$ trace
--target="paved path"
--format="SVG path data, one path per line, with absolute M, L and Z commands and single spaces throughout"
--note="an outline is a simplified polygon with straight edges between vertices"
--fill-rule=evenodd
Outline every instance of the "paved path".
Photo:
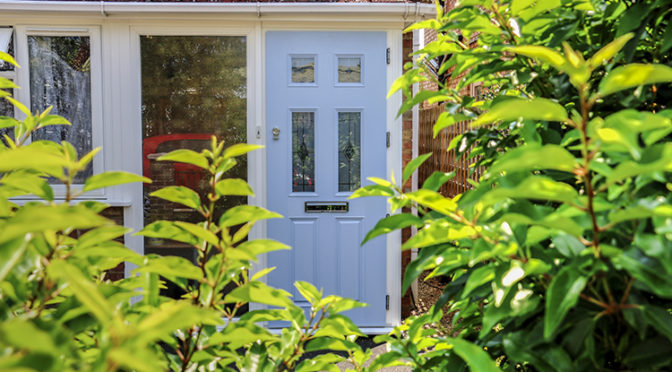
M 389 372 L 410 372 L 413 370 L 409 367 L 401 366 L 396 366 L 394 367 L 389 367 L 381 369 L 380 371 Z M 384 353 L 386 345 L 382 344 L 371 349 L 373 353 L 372 355 L 372 359 L 378 355 Z M 346 362 L 342 362 L 337 365 L 341 371 L 345 371 L 349 368 L 353 368 L 351 364 Z

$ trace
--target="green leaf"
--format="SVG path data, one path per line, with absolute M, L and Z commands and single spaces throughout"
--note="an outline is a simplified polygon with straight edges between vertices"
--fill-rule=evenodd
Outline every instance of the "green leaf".
M 190 261 L 182 257 L 176 256 L 159 256 L 149 258 L 146 264 L 134 270 L 134 272 L 145 273 L 155 273 L 167 277 L 173 277 L 199 280 L 203 278 L 201 270 Z
M 321 308 L 330 303 L 329 311 L 332 313 L 338 313 L 357 308 L 368 306 L 367 304 L 351 299 L 333 295 L 330 295 L 321 300 L 316 307 Z
M 476 269 L 471 270 L 468 278 L 463 290 L 461 294 L 461 298 L 466 298 L 472 291 L 481 286 L 495 279 L 495 269 L 493 265 L 486 265 L 480 267 Z
M 619 223 L 624 221 L 636 219 L 639 220 L 656 216 L 663 217 L 672 217 L 672 205 L 663 203 L 664 202 L 659 201 L 639 200 L 638 205 L 624 209 L 621 209 L 613 211 L 609 214 L 609 221 L 612 223 Z
M 660 51 L 661 55 L 662 54 L 666 52 L 671 48 L 672 48 L 672 22 L 668 22 L 668 24 L 666 29 L 662 37 L 662 41 Z
M 612 59 L 623 47 L 628 41 L 634 37 L 634 33 L 628 33 L 621 36 L 611 42 L 602 48 L 591 57 L 588 62 L 591 68 L 594 69 L 598 67 Z
M 215 190 L 218 196 L 227 195 L 254 196 L 254 192 L 247 182 L 241 179 L 225 179 L 218 182 L 215 187 Z
M 664 269 L 659 265 L 655 265 L 648 260 L 644 261 L 640 256 L 633 257 L 629 254 L 622 254 L 612 258 L 612 261 L 617 268 L 627 270 L 635 279 L 635 286 L 643 286 L 649 291 L 664 298 L 672 298 L 672 277 L 666 274 Z M 650 263 L 650 265 L 645 264 L 644 262 Z
M 580 270 L 573 266 L 564 266 L 552 280 L 546 295 L 546 302 L 544 318 L 544 337 L 547 341 L 551 339 L 569 311 L 577 304 L 580 295 L 587 283 L 587 278 L 583 276 Z
M 101 188 L 136 182 L 151 183 L 152 181 L 148 178 L 122 171 L 110 171 L 90 176 L 85 182 L 83 189 L 84 192 L 86 192 Z
M 650 305 L 641 306 L 646 320 L 652 327 L 652 328 L 666 337 L 672 342 L 672 316 L 668 310 L 657 307 Z
M 17 190 L 19 190 L 25 193 L 34 195 L 48 201 L 54 201 L 54 193 L 52 188 L 45 178 L 28 171 L 16 171 L 4 175 L 0 183 L 6 186 L 9 186 Z
M 252 221 L 255 221 L 274 218 L 283 218 L 280 214 L 273 212 L 261 207 L 250 205 L 240 205 L 229 209 L 221 216 L 219 223 L 221 227 L 229 227 Z
M 3 282 L 7 276 L 12 270 L 17 263 L 19 263 L 25 252 L 29 242 L 32 237 L 29 235 L 21 238 L 17 238 L 6 242 L 4 244 L 0 244 L 0 282 Z
M 391 197 L 395 195 L 394 189 L 390 187 L 386 186 L 376 185 L 367 185 L 356 190 L 348 199 L 353 199 L 363 197 L 376 196 L 380 196 Z
M 14 216 L 4 221 L 0 221 L 0 243 L 24 236 L 24 234 L 33 233 L 38 233 L 48 230 L 62 231 L 68 229 L 87 229 L 104 225 L 111 224 L 111 221 L 84 207 L 63 205 L 54 206 L 31 204 L 19 209 Z
M 121 226 L 114 225 L 112 226 L 105 226 L 93 229 L 88 231 L 79 237 L 76 246 L 77 249 L 85 249 L 110 240 L 118 238 L 132 231 L 132 229 Z
M 194 325 L 216 325 L 221 323 L 222 319 L 214 310 L 198 307 L 185 302 L 172 301 L 161 304 L 158 309 L 141 320 L 134 328 L 136 335 L 134 341 L 142 344 L 152 342 L 170 336 L 174 330 L 188 328 Z
M 292 301 L 288 298 L 292 296 L 287 292 L 283 290 L 270 287 L 264 283 L 257 281 L 249 282 L 241 286 L 234 289 L 225 297 L 224 302 L 227 303 L 239 302 L 244 303 L 252 302 L 281 307 L 287 307 L 292 305 Z
M 68 165 L 68 161 L 64 158 L 53 151 L 48 151 L 45 147 L 32 145 L 9 150 L 0 151 L 0 172 L 8 172 L 20 170 L 34 170 L 43 172 L 56 177 L 62 176 L 64 167 Z
M 600 82 L 598 92 L 603 97 L 622 90 L 644 85 L 672 82 L 672 67 L 659 64 L 641 64 L 636 63 L 618 67 L 614 69 Z
M 470 124 L 472 126 L 478 126 L 493 123 L 498 121 L 529 120 L 534 120 L 557 121 L 564 122 L 568 120 L 567 111 L 559 104 L 546 98 L 536 98 L 529 100 L 518 98 L 512 98 L 492 105 L 486 113 L 481 115 Z
M 666 143 L 645 148 L 642 154 L 641 162 L 629 161 L 621 162 L 607 177 L 607 186 L 635 176 L 660 171 L 672 171 L 672 143 L 666 142 Z
M 242 243 L 235 248 L 227 250 L 227 254 L 234 255 L 238 252 L 242 253 L 246 259 L 256 260 L 259 255 L 270 252 L 278 250 L 288 250 L 292 248 L 282 243 L 273 240 L 259 239 L 254 239 Z
M 295 281 L 294 285 L 302 296 L 311 304 L 315 304 L 318 300 L 322 298 L 322 293 L 315 288 L 312 284 L 304 281 Z
M 0 60 L 6 61 L 7 62 L 17 67 L 21 67 L 19 65 L 13 57 L 9 54 L 3 51 L 0 51 Z
M 314 337 L 322 337 L 324 336 L 344 339 L 349 336 L 355 335 L 365 337 L 365 336 L 354 323 L 351 319 L 341 314 L 331 313 L 328 317 L 324 318 L 320 323 L 320 327 L 314 335 Z
M 462 359 L 467 363 L 471 371 L 486 372 L 500 372 L 500 370 L 496 364 L 484 350 L 482 347 L 465 340 L 456 338 L 452 338 L 447 342 L 452 345 L 453 351 Z
M 568 64 L 567 60 L 559 53 L 554 50 L 542 46 L 532 45 L 526 45 L 528 46 L 507 47 L 506 50 L 522 55 L 539 60 L 550 65 L 551 66 L 560 71 L 564 71 L 565 65 Z
M 414 201 L 423 206 L 443 214 L 448 215 L 454 212 L 457 208 L 457 203 L 451 199 L 443 196 L 435 191 L 421 189 L 414 192 L 405 194 L 407 198 Z
M 562 202 L 574 202 L 578 198 L 578 194 L 574 188 L 564 183 L 556 181 L 548 177 L 542 176 L 530 176 L 514 187 L 499 187 L 487 193 L 481 198 L 481 202 L 485 205 L 490 205 L 499 202 L 506 198 L 518 198 L 533 199 Z
M 265 276 L 277 268 L 275 267 L 269 267 L 255 273 L 250 279 L 250 281 L 255 281 L 260 279 Z M 289 249 L 289 248 L 290 247 L 286 248 Z
M 458 123 L 471 120 L 473 118 L 461 113 L 456 114 L 452 114 L 448 112 L 442 112 L 439 116 L 433 127 L 433 137 L 435 138 L 441 130 Z
M 97 286 L 92 282 L 76 267 L 61 260 L 52 260 L 48 268 L 49 273 L 65 282 L 72 290 L 75 296 L 104 326 L 112 322 L 114 306 L 108 302 L 99 290 Z
M 318 355 L 312 358 L 305 359 L 298 364 L 295 369 L 296 372 L 307 372 L 322 371 L 339 372 L 340 368 L 336 364 L 345 360 L 345 358 L 335 354 L 329 353 L 325 354 Z
M 573 172 L 578 163 L 575 157 L 561 146 L 549 144 L 544 146 L 533 144 L 516 148 L 508 152 L 490 168 L 488 173 L 492 175 L 502 172 L 510 173 L 522 171 L 549 169 L 567 172 Z
M 456 224 L 449 220 L 443 219 L 438 220 L 434 220 L 405 242 L 402 246 L 403 250 L 414 248 L 422 248 L 438 244 L 451 242 L 457 240 L 474 237 L 476 234 L 476 230 L 470 226 Z
M 448 173 L 443 172 L 439 171 L 435 171 L 427 178 L 426 178 L 422 186 L 422 190 L 423 189 L 434 191 L 438 191 L 445 183 L 456 176 L 455 170 Z
M 412 175 L 428 158 L 432 156 L 432 153 L 428 153 L 419 156 L 409 161 L 403 171 L 402 179 L 403 179 L 402 183 L 406 183 L 406 182 Z
M 423 225 L 422 219 L 412 214 L 403 213 L 401 214 L 396 214 L 379 220 L 373 229 L 369 231 L 362 242 L 362 245 L 372 239 L 381 235 L 386 234 L 395 230 L 401 229 L 412 226 L 419 227 Z
M 196 166 L 207 170 L 209 167 L 209 163 L 207 159 L 204 155 L 198 153 L 192 150 L 184 149 L 178 149 L 171 152 L 165 155 L 161 156 L 156 160 L 161 161 L 172 161 L 184 163 L 191 164 Z
M 201 206 L 201 200 L 199 195 L 194 191 L 184 186 L 168 186 L 151 193 L 150 196 L 157 197 L 169 201 L 184 205 L 195 210 L 200 210 Z
M 140 231 L 135 234 L 151 238 L 164 239 L 169 239 L 193 245 L 198 244 L 198 240 L 195 236 L 176 225 L 176 223 L 172 221 L 167 221 L 162 220 L 153 222 L 146 226 Z
M 239 156 L 247 153 L 254 150 L 263 148 L 264 146 L 259 145 L 247 144 L 236 144 L 229 147 L 225 150 L 224 155 L 225 158 L 230 158 Z
M 206 229 L 199 225 L 186 222 L 178 221 L 174 221 L 175 225 L 183 229 L 196 237 L 213 245 L 213 246 L 217 246 L 219 244 L 219 240 L 217 236 L 212 232 Z
M 347 340 L 335 338 L 325 337 L 319 337 L 321 338 L 316 338 L 310 341 L 306 344 L 305 351 L 309 352 L 311 351 L 324 350 L 347 351 L 360 349 L 358 345 L 353 342 Z
M 18 349 L 13 351 L 13 353 L 23 353 L 18 350 L 27 350 L 54 355 L 59 353 L 55 338 L 47 332 L 39 328 L 31 321 L 27 319 L 14 318 L 5 319 L 0 324 L 0 338 L 4 345 L 11 345 Z M 4 367 L 0 363 L 0 368 Z M 9 352 L 12 352 L 10 348 Z
M 38 120 L 38 128 L 45 127 L 43 126 L 60 125 L 71 125 L 70 121 L 69 121 L 63 117 L 58 115 L 47 115 Z

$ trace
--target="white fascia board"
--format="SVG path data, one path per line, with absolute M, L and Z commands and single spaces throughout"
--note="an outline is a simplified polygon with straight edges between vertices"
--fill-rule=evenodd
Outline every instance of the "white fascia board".
M 434 16 L 435 8 L 432 4 L 408 3 L 161 3 L 119 2 L 98 2 L 86 1 L 82 2 L 66 1 L 1 0 L 0 1 L 0 11 L 23 12 L 59 12 L 106 15 L 171 14 L 202 14 L 225 13 L 250 14 L 261 16 L 275 14 L 295 15 L 302 14 L 363 14 L 409 18 Z

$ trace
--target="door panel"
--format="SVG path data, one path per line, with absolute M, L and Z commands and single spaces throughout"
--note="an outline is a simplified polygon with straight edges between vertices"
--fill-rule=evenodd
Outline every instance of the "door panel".
M 382 236 L 360 247 L 364 235 L 385 215 L 386 203 L 384 198 L 348 199 L 354 190 L 369 183 L 367 177 L 384 177 L 386 166 L 386 102 L 386 34 L 382 32 L 278 32 L 266 33 L 267 128 L 268 200 L 269 209 L 283 214 L 286 218 L 268 221 L 269 237 L 290 245 L 293 250 L 269 253 L 268 264 L 277 268 L 269 276 L 269 283 L 292 292 L 298 305 L 308 306 L 293 287 L 295 280 L 310 281 L 327 294 L 336 294 L 369 303 L 369 307 L 347 313 L 360 326 L 385 326 L 386 267 L 385 240 Z M 307 203 L 319 203 L 318 207 L 308 211 Z

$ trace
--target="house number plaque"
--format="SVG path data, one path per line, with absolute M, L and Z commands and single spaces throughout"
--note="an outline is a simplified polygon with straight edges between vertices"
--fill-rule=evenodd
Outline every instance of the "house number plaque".
M 305 202 L 305 213 L 344 213 L 348 212 L 349 208 L 349 202 Z

